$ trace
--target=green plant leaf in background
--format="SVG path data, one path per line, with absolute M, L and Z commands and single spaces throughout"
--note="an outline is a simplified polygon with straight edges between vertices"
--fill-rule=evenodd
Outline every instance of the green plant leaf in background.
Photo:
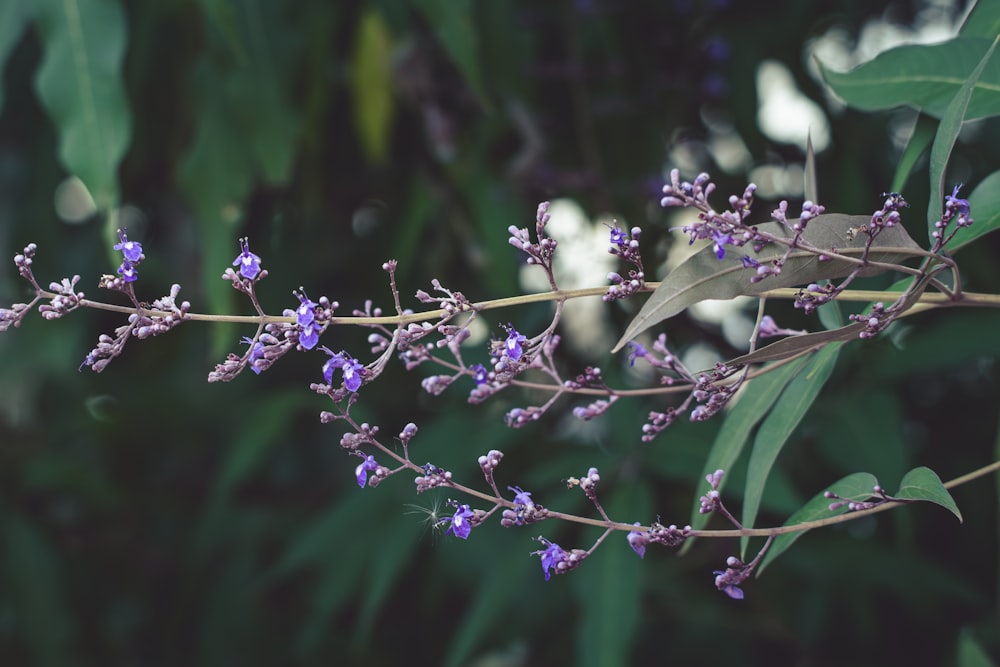
M 390 59 L 392 47 L 391 35 L 380 13 L 370 8 L 360 16 L 355 33 L 355 44 L 351 67 L 351 82 L 354 119 L 364 152 L 370 161 L 380 164 L 386 160 L 390 143 L 392 124 L 396 109 L 394 96 Z
M 952 512 L 960 522 L 963 521 L 962 515 L 951 495 L 945 487 L 936 473 L 925 467 L 918 467 L 908 472 L 903 478 L 900 484 L 900 488 L 895 497 L 908 500 L 921 500 L 938 504 Z
M 130 142 L 132 119 L 124 87 L 122 71 L 128 32 L 124 12 L 116 0 L 42 0 L 34 4 L 36 23 L 42 38 L 45 56 L 36 76 L 36 87 L 41 102 L 57 127 L 59 136 L 59 157 L 66 169 L 82 181 L 100 210 L 111 211 L 118 206 L 120 197 L 117 170 Z
M 410 0 L 410 4 L 422 13 L 428 24 L 455 65 L 484 107 L 489 107 L 489 101 L 481 72 L 478 38 L 479 33 L 475 26 L 475 4 L 470 0 Z
M 959 667 L 995 667 L 995 664 L 990 658 L 981 645 L 977 642 L 973 632 L 970 628 L 967 627 L 962 629 L 958 639 L 957 654 L 955 664 Z
M 960 35 L 967 37 L 977 37 L 992 38 L 1000 33 L 1000 3 L 989 0 L 977 0 L 972 10 L 967 16 L 960 30 Z
M 786 386 L 774 407 L 762 423 L 756 435 L 748 466 L 742 520 L 744 526 L 753 527 L 771 469 L 782 449 L 815 400 L 835 367 L 842 343 L 831 343 L 816 353 L 807 364 Z M 745 553 L 749 538 L 743 537 L 741 541 L 741 552 Z
M 946 167 L 963 122 L 971 117 L 971 99 L 994 53 L 1000 38 L 999 34 L 992 42 L 972 72 L 955 93 L 945 110 L 931 149 L 930 164 L 930 195 L 927 215 L 928 239 L 935 230 L 935 223 L 940 220 L 945 189 Z M 993 97 L 987 103 L 994 113 L 1000 113 L 1000 97 Z M 993 64 L 993 70 L 1000 69 L 1000 58 Z
M 906 45 L 887 50 L 873 59 L 845 73 L 833 72 L 819 61 L 819 66 L 824 82 L 851 107 L 865 111 L 887 110 L 902 106 L 910 106 L 936 118 L 942 118 L 953 99 L 958 95 L 970 72 L 975 68 L 989 48 L 991 40 L 978 37 L 959 37 L 934 45 Z M 974 88 L 966 117 L 970 120 L 994 116 L 1000 113 L 1000 60 L 988 63 Z
M 835 510 L 828 509 L 832 501 L 824 495 L 828 491 L 848 500 L 863 501 L 871 497 L 874 486 L 878 483 L 876 478 L 868 473 L 854 473 L 843 478 L 816 495 L 788 518 L 784 525 L 789 526 L 827 518 L 846 512 L 846 507 Z M 757 572 L 758 577 L 767 566 L 785 551 L 808 530 L 778 535 L 765 555 Z
M 21 37 L 31 18 L 31 0 L 7 0 L 0 4 L 0 74 L 1 76 L 8 57 Z M 0 78 L 0 112 L 3 108 L 4 98 L 4 88 L 2 84 L 2 78 Z
M 703 467 L 692 505 L 690 524 L 694 529 L 700 529 L 708 522 L 710 515 L 701 513 L 699 499 L 704 493 L 704 486 L 701 482 L 708 475 L 719 469 L 729 472 L 740 455 L 753 429 L 770 410 L 786 386 L 801 369 L 806 362 L 806 357 L 784 365 L 749 381 L 739 394 L 732 409 L 725 415 L 725 419 L 713 443 Z M 719 489 L 724 488 L 728 475 L 723 477 Z M 682 548 L 686 550 L 693 541 L 689 539 Z
M 906 184 L 913 172 L 920 158 L 928 148 L 933 140 L 938 124 L 936 119 L 920 112 L 917 118 L 911 135 L 897 165 L 893 178 L 891 190 L 895 192 L 902 192 Z
M 847 275 L 855 266 L 842 260 L 819 261 L 817 255 L 803 251 L 792 251 L 780 274 L 758 282 L 750 281 L 757 274 L 746 269 L 733 251 L 719 261 L 712 246 L 706 246 L 670 272 L 647 300 L 612 351 L 618 351 L 630 340 L 643 331 L 681 312 L 688 307 L 706 299 L 729 299 L 742 295 L 756 295 L 775 288 L 796 286 Z M 802 237 L 816 248 L 835 248 L 843 255 L 857 257 L 862 254 L 867 237 L 863 234 L 853 235 L 850 230 L 869 223 L 870 216 L 835 214 L 825 214 L 811 220 Z M 921 250 L 900 225 L 886 229 L 874 240 L 869 259 L 880 262 L 898 262 Z M 782 257 L 785 251 L 783 246 L 770 245 L 757 254 L 745 247 L 744 252 L 763 264 Z M 775 222 L 756 225 L 763 232 L 790 239 L 789 229 Z

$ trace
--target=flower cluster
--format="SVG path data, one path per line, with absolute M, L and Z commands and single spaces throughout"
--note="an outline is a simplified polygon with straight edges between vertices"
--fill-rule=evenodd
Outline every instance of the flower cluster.
M 123 259 L 121 265 L 118 267 L 117 272 L 125 282 L 130 283 L 136 281 L 138 277 L 138 266 L 144 258 L 142 251 L 142 245 L 138 242 L 132 241 L 127 238 L 127 229 L 118 229 L 117 234 L 119 239 L 119 243 L 114 245 L 112 249 L 122 251 Z

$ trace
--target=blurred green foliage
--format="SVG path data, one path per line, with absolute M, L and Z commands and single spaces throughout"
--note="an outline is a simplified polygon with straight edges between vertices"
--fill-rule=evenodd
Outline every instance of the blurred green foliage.
M 872 1 L 747 3 L 718 0 L 532 2 L 176 0 L 165 2 L 8 0 L 0 4 L 0 257 L 10 257 L 31 240 L 40 246 L 35 273 L 44 280 L 82 274 L 81 289 L 97 299 L 96 278 L 115 269 L 109 242 L 121 224 L 146 247 L 139 292 L 150 301 L 178 281 L 197 311 L 250 313 L 220 276 L 237 253 L 236 237 L 247 234 L 272 275 L 261 284 L 262 301 L 272 313 L 294 305 L 293 288 L 339 300 L 344 310 L 392 303 L 381 262 L 396 257 L 404 300 L 434 278 L 476 300 L 517 294 L 517 260 L 507 242 L 507 225 L 530 226 L 538 200 L 570 196 L 595 218 L 606 213 L 642 227 L 647 253 L 666 253 L 668 219 L 658 205 L 658 188 L 679 146 L 718 181 L 720 194 L 743 191 L 747 170 L 715 164 L 710 126 L 729 125 L 757 164 L 799 164 L 801 149 L 769 140 L 757 127 L 756 65 L 768 58 L 786 65 L 803 93 L 822 103 L 824 91 L 806 71 L 805 44 L 834 30 L 851 43 L 866 20 L 881 17 L 905 26 L 918 20 L 922 3 Z M 98 336 L 120 323 L 108 313 L 80 312 L 54 324 L 35 317 L 0 337 L 0 663 L 41 665 L 624 664 L 673 659 L 686 665 L 970 663 L 998 653 L 997 495 L 986 480 L 953 491 L 966 523 L 928 504 L 805 535 L 734 603 L 714 590 L 711 576 L 737 544 L 702 540 L 682 556 L 651 548 L 641 563 L 617 536 L 575 572 L 545 583 L 534 551 L 537 529 L 567 547 L 590 545 L 593 530 L 543 524 L 527 532 L 479 527 L 464 544 L 431 527 L 448 494 L 416 496 L 403 477 L 359 491 L 336 428 L 318 424 L 323 402 L 307 390 L 323 362 L 315 355 L 291 355 L 266 373 L 218 386 L 203 379 L 246 330 L 188 324 L 161 338 L 136 342 L 101 375 L 74 372 Z M 995 456 L 997 313 L 957 312 L 914 318 L 879 340 L 842 346 L 837 367 L 781 456 L 760 504 L 758 525 L 775 525 L 836 479 L 863 470 L 894 489 L 907 469 L 926 464 L 947 480 Z M 364 391 L 354 415 L 392 434 L 410 420 L 421 426 L 410 450 L 470 481 L 479 474 L 475 458 L 494 447 L 508 454 L 497 479 L 531 490 L 539 502 L 558 510 L 588 512 L 582 496 L 562 490 L 559 479 L 601 468 L 604 504 L 615 517 L 684 523 L 718 424 L 678 423 L 651 445 L 639 443 L 640 425 L 659 402 L 624 401 L 582 431 L 555 414 L 520 432 L 503 427 L 504 410 L 535 398 L 505 394 L 480 407 L 467 406 L 461 385 L 433 400 L 420 391 L 420 375 L 394 368 Z M 892 134 L 912 113 L 828 112 L 833 143 L 817 157 L 821 200 L 831 212 L 866 213 L 891 182 L 900 152 Z M 948 178 L 973 183 L 995 169 L 1000 137 L 978 125 L 961 134 Z M 960 253 L 969 289 L 996 292 L 995 240 L 987 238 Z M 56 190 L 70 172 L 84 181 L 97 212 L 75 222 L 56 215 Z M 669 323 L 670 340 L 681 348 L 701 342 L 734 354 L 718 330 L 682 315 Z M 567 348 L 566 369 L 600 362 L 610 383 L 625 382 L 623 364 Z M 323 342 L 363 357 L 365 332 L 333 330 Z M 0 304 L 26 299 L 25 286 L 10 266 L 0 273 Z M 742 498 L 745 457 L 727 475 L 727 497 Z M 547 315 L 542 306 L 509 314 L 523 331 Z M 927 200 L 926 177 L 905 191 L 918 212 Z M 635 310 L 607 308 L 617 332 Z

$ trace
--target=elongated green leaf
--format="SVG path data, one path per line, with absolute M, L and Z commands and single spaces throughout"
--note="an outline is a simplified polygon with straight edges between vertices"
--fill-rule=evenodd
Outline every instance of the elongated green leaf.
M 973 632 L 970 628 L 966 627 L 961 630 L 958 641 L 956 659 L 955 663 L 957 667 L 995 667 L 995 664 L 990 658 L 988 654 L 980 645 L 976 640 Z
M 974 220 L 973 225 L 958 230 L 948 247 L 954 252 L 981 237 L 1000 228 L 1000 170 L 985 177 L 968 196 L 971 214 Z
M 790 336 L 777 341 L 755 351 L 727 361 L 727 365 L 737 366 L 781 360 L 836 341 L 844 341 L 856 338 L 867 326 L 863 323 L 853 323 L 837 329 L 814 332 L 797 336 Z
M 815 159 L 815 155 L 810 132 L 807 136 L 804 175 L 804 199 L 808 201 L 818 202 L 819 198 Z
M 842 344 L 833 342 L 816 353 L 783 391 L 780 398 L 763 422 L 756 435 L 748 466 L 742 520 L 743 526 L 753 526 L 770 471 L 780 452 L 814 401 L 833 370 Z M 743 537 L 741 541 L 741 550 L 745 551 L 749 538 Z
M 854 473 L 843 478 L 815 496 L 788 518 L 784 525 L 789 526 L 828 518 L 846 512 L 846 506 L 832 511 L 829 507 L 832 501 L 824 495 L 828 491 L 848 500 L 857 501 L 865 501 L 873 495 L 873 489 L 878 482 L 874 476 L 868 473 Z M 768 565 L 784 552 L 807 531 L 800 531 L 777 536 L 762 561 L 757 572 L 758 577 Z
M 895 192 L 902 192 L 918 161 L 930 145 L 935 135 L 938 124 L 935 119 L 921 112 L 917 117 L 912 134 L 900 159 L 894 175 L 891 189 Z
M 778 399 L 785 387 L 807 362 L 804 358 L 787 364 L 749 381 L 742 390 L 731 410 L 727 413 L 717 436 L 711 447 L 696 488 L 690 524 L 695 529 L 701 529 L 711 516 L 700 513 L 698 498 L 705 492 L 705 486 L 699 482 L 716 470 L 730 471 L 741 453 L 753 429 L 764 417 Z M 726 485 L 727 476 L 723 476 L 719 489 Z M 690 540 L 684 544 L 684 550 L 689 549 Z
M 588 560 L 586 566 L 592 568 L 587 577 L 574 578 L 575 589 L 581 610 L 581 617 L 576 630 L 577 658 L 573 663 L 582 667 L 600 667 L 617 664 L 630 664 L 629 651 L 639 627 L 643 576 L 647 569 L 639 566 L 639 557 L 629 548 L 625 548 L 625 533 L 609 537 L 620 543 L 605 545 L 611 548 L 600 550 Z M 634 485 L 613 494 L 608 512 L 613 516 L 646 517 L 650 515 L 652 503 L 647 489 L 642 486 Z
M 2 74 L 7 59 L 24 32 L 31 18 L 31 0 L 5 0 L 0 6 L 0 74 Z M 0 78 L 0 112 L 3 108 L 4 96 L 4 88 Z
M 5 591 L 8 605 L 13 605 L 24 638 L 32 655 L 31 663 L 47 667 L 58 667 L 75 664 L 72 647 L 77 631 L 75 620 L 63 596 L 61 567 L 55 550 L 29 521 L 19 514 L 0 514 L 3 544 Z
M 970 103 L 974 91 L 993 55 L 1000 38 L 999 34 L 993 41 L 972 72 L 959 88 L 945 110 L 931 149 L 930 166 L 930 195 L 927 216 L 929 238 L 935 230 L 934 224 L 940 220 L 943 203 L 946 166 L 964 120 L 972 118 L 970 111 Z M 996 113 L 1000 113 L 1000 97 L 992 101 Z M 996 59 L 994 69 L 1000 68 L 1000 59 Z
M 131 135 L 131 116 L 123 84 L 122 67 L 127 39 L 127 28 L 123 11 L 117 0 L 42 0 L 35 5 L 36 22 L 43 40 L 44 57 L 35 81 L 40 100 L 57 127 L 59 134 L 59 156 L 65 168 L 83 182 L 99 208 L 106 211 L 114 208 L 119 204 L 118 167 L 129 144 Z
M 1000 3 L 989 0 L 978 0 L 973 9 L 966 18 L 959 32 L 962 37 L 977 37 L 992 38 L 1000 33 Z
M 475 25 L 474 15 L 475 5 L 471 0 L 410 0 L 411 4 L 422 13 L 441 44 L 478 98 L 485 106 L 489 105 L 481 71 L 479 49 L 478 32 Z
M 910 500 L 921 500 L 938 504 L 952 512 L 960 522 L 963 521 L 962 515 L 951 495 L 945 487 L 936 473 L 925 467 L 918 467 L 907 473 L 903 478 L 900 484 L 900 488 L 894 497 Z
M 351 82 L 354 119 L 365 154 L 372 162 L 381 163 L 387 158 L 391 128 L 395 110 L 392 75 L 390 60 L 392 45 L 388 29 L 379 12 L 370 9 L 361 15 L 355 37 L 356 41 L 352 61 L 352 73 Z
M 968 76 L 989 48 L 991 40 L 977 37 L 958 37 L 943 43 L 932 45 L 905 45 L 888 50 L 847 73 L 837 73 L 819 63 L 821 74 L 828 86 L 851 107 L 865 111 L 885 110 L 903 106 L 910 106 L 936 118 L 941 118 L 966 81 Z M 990 63 L 977 83 L 967 114 L 969 120 L 997 115 L 1000 111 L 1000 61 Z
M 771 289 L 803 285 L 825 279 L 841 277 L 853 271 L 854 265 L 844 261 L 819 261 L 817 255 L 803 251 L 796 251 L 791 254 L 780 274 L 755 283 L 750 280 L 756 274 L 742 265 L 742 260 L 732 252 L 720 261 L 710 245 L 693 255 L 670 273 L 652 294 L 629 325 L 613 351 L 621 349 L 627 342 L 646 329 L 681 312 L 688 307 L 705 299 L 728 299 L 743 295 L 755 295 Z M 852 216 L 841 214 L 820 215 L 810 222 L 803 237 L 813 247 L 823 249 L 836 248 L 838 253 L 858 258 L 863 252 L 867 236 L 850 231 L 870 222 L 870 216 Z M 886 229 L 875 239 L 869 258 L 876 262 L 897 263 L 921 250 L 900 225 Z M 770 245 L 757 254 L 745 246 L 745 252 L 763 265 L 783 256 L 785 248 Z M 777 223 L 758 225 L 759 231 L 790 239 L 788 230 Z M 866 271 L 864 275 L 873 275 L 879 271 Z

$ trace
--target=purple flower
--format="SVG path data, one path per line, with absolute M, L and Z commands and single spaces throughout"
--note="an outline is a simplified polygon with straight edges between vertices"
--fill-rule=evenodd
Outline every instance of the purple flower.
M 713 247 L 717 257 L 720 260 L 724 259 L 726 254 L 725 244 L 732 243 L 732 237 L 728 234 L 723 234 L 717 230 L 713 230 L 712 235 L 714 242 Z
M 543 538 L 538 538 L 547 545 L 544 550 L 533 552 L 533 555 L 539 555 L 541 558 L 541 562 L 546 582 L 550 579 L 551 574 L 549 569 L 556 569 L 558 565 L 566 559 L 566 553 L 559 545 L 548 541 Z
M 259 375 L 262 371 L 262 369 L 257 362 L 263 359 L 263 354 L 264 346 L 262 342 L 254 340 L 244 335 L 242 342 L 252 346 L 247 363 L 250 368 L 254 373 Z
M 380 467 L 372 455 L 368 455 L 366 459 L 361 464 L 356 467 L 355 472 L 356 478 L 360 487 L 364 488 L 367 481 L 368 473 L 375 471 Z
M 299 325 L 304 327 L 314 321 L 315 317 L 315 308 L 318 304 L 309 300 L 305 292 L 300 288 L 301 292 L 292 292 L 300 301 L 300 305 L 296 310 L 296 320 Z
M 628 344 L 632 349 L 628 356 L 628 362 L 630 367 L 634 367 L 637 359 L 641 357 L 644 358 L 648 356 L 648 352 L 642 344 L 634 341 L 629 341 Z
M 357 391 L 362 382 L 361 373 L 364 367 L 362 364 L 355 359 L 343 353 L 334 353 L 324 346 L 320 348 L 331 356 L 324 365 L 322 370 L 325 381 L 329 384 L 333 385 L 333 371 L 336 369 L 341 369 L 343 376 L 343 381 L 345 386 L 349 391 L 353 392 Z
M 627 539 L 630 546 L 640 558 L 644 558 L 648 537 L 646 533 L 635 531 L 628 532 Z M 636 523 L 637 526 L 641 524 Z
M 620 248 L 622 248 L 627 245 L 629 240 L 625 232 L 616 224 L 611 228 L 610 237 L 610 243 Z
M 138 278 L 138 273 L 133 263 L 126 259 L 125 259 L 117 270 L 117 273 L 120 274 L 125 282 L 134 282 Z
M 476 364 L 470 367 L 473 372 L 473 378 L 477 386 L 484 384 L 488 381 L 488 370 L 481 364 Z
M 516 361 L 522 356 L 523 352 L 522 343 L 526 342 L 526 336 L 522 335 L 515 329 L 508 324 L 508 335 L 505 341 L 505 347 L 507 354 L 511 359 Z
M 535 505 L 531 498 L 531 493 L 525 491 L 519 487 L 514 487 L 508 486 L 508 490 L 515 492 L 514 503 L 518 505 L 529 506 Z
M 253 280 L 259 273 L 261 269 L 260 264 L 261 258 L 249 250 L 248 239 L 244 237 L 239 240 L 241 251 L 240 255 L 233 261 L 233 266 L 240 266 L 239 271 L 240 275 L 249 280 Z
M 299 343 L 303 349 L 309 350 L 315 347 L 319 339 L 318 328 L 315 322 L 311 322 L 301 328 L 302 330 L 299 335 Z
M 467 539 L 471 531 L 472 525 L 469 520 L 475 515 L 468 504 L 463 504 L 458 507 L 445 534 L 452 533 L 457 537 L 463 539 Z
M 967 199 L 961 199 L 957 197 L 959 191 L 964 184 L 959 184 L 953 187 L 952 195 L 946 195 L 945 200 L 947 209 L 956 211 L 960 216 L 968 217 L 970 213 L 970 205 Z
M 115 250 L 119 250 L 122 252 L 126 262 L 133 263 L 139 262 L 142 255 L 142 245 L 138 242 L 129 241 L 126 235 L 127 229 L 117 229 L 118 238 L 120 242 L 112 247 Z

